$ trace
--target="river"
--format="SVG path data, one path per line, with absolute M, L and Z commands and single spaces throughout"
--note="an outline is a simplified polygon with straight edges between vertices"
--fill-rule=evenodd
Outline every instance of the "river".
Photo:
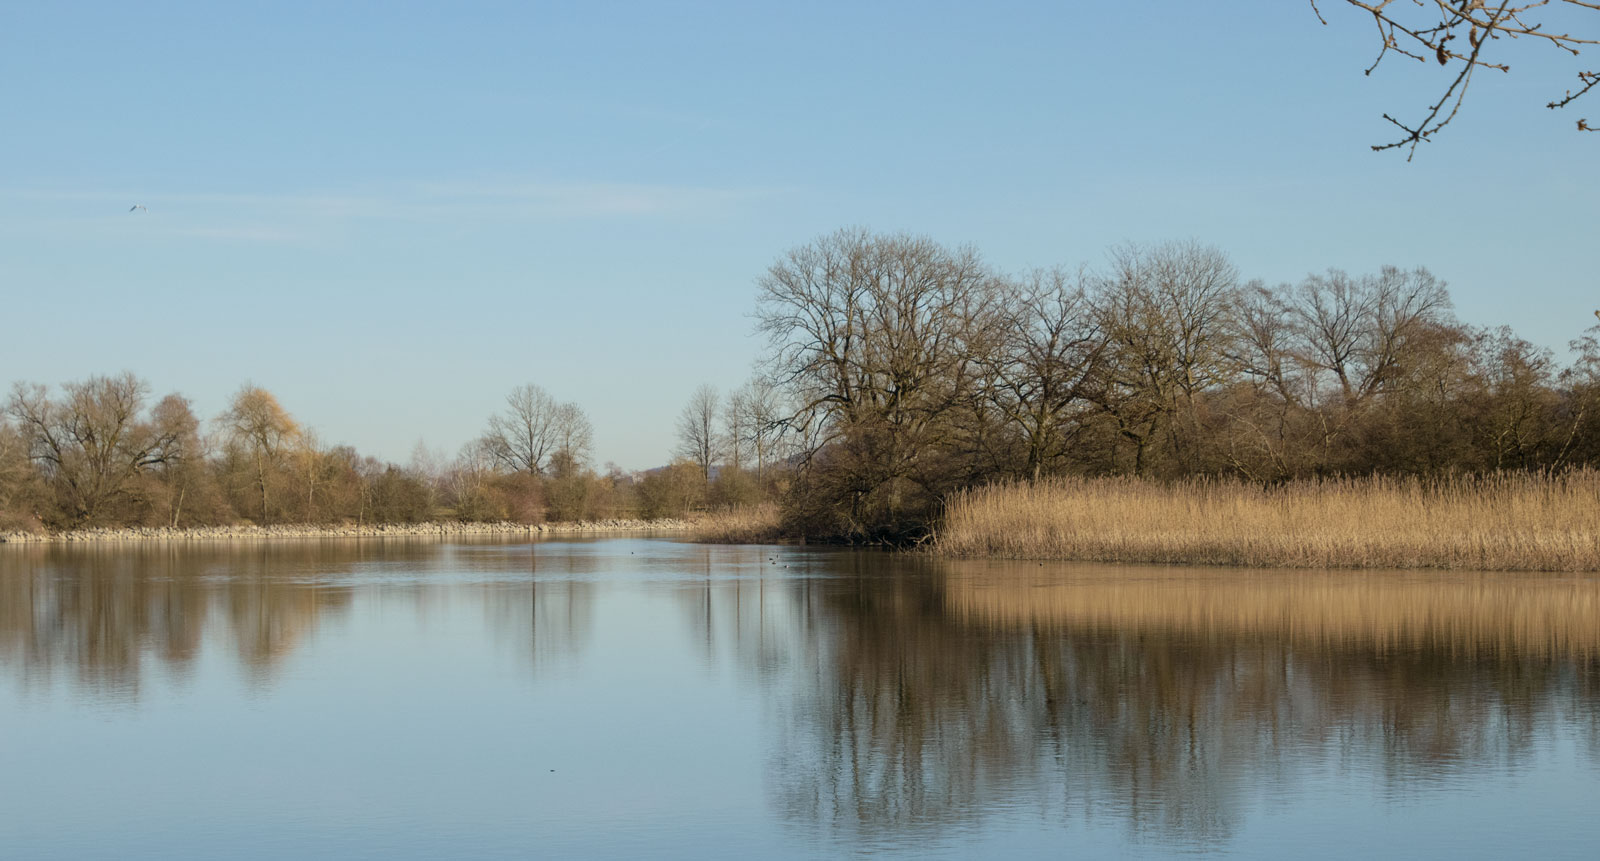
M 994 856 L 1594 857 L 1600 823 L 1600 578 L 1588 575 L 1267 571 L 956 561 L 815 547 L 720 547 L 640 536 L 513 543 L 414 539 L 0 547 L 0 855 L 8 859 Z

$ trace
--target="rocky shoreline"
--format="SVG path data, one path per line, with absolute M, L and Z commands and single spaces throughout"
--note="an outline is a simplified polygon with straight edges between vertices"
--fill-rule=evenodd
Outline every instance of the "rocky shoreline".
M 0 533 L 0 544 L 173 541 L 178 542 L 250 540 L 413 537 L 442 538 L 481 536 L 546 536 L 555 534 L 648 531 L 682 531 L 692 527 L 692 521 L 676 519 L 644 520 L 634 519 L 604 520 L 538 524 L 442 522 L 329 526 L 307 525 L 250 525 L 180 528 L 158 527 L 95 528 L 53 533 Z

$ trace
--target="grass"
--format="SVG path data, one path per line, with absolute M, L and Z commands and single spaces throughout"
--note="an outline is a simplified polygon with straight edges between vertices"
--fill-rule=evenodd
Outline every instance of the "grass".
M 1300 481 L 1269 487 L 1228 480 L 1200 479 L 1166 483 L 1132 478 L 1054 479 L 1032 484 L 995 484 L 963 493 L 951 501 L 935 543 L 939 551 L 950 556 L 1311 568 L 1426 568 L 1495 570 L 1600 571 L 1600 472 L 1585 470 L 1555 475 L 1501 474 L 1491 476 L 1420 479 L 1371 477 Z
M 695 517 L 690 528 L 690 538 L 702 543 L 746 544 L 776 543 L 781 537 L 781 512 L 778 504 L 769 502 L 760 504 L 704 513 Z

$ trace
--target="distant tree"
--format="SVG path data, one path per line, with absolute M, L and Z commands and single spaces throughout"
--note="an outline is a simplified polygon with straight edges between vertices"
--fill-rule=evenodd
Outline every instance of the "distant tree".
M 232 398 L 228 409 L 218 417 L 218 425 L 227 443 L 242 454 L 248 464 L 257 502 L 257 514 L 261 523 L 271 520 L 270 489 L 302 434 L 301 428 L 270 392 L 247 382 Z
M 763 480 L 768 466 L 772 462 L 781 442 L 785 426 L 785 417 L 781 391 L 769 378 L 757 375 L 748 381 L 730 397 L 731 416 L 728 422 L 729 430 L 739 438 L 745 451 L 754 457 L 757 481 Z
M 667 467 L 646 473 L 636 484 L 641 516 L 647 518 L 679 517 L 701 506 L 705 500 L 707 484 L 699 464 L 687 461 L 679 461 Z
M 413 447 L 406 470 L 411 475 L 421 481 L 426 491 L 426 507 L 430 512 L 437 507 L 445 476 L 448 469 L 448 460 L 444 452 L 429 448 L 423 440 L 419 439 Z
M 200 421 L 194 414 L 189 400 L 178 394 L 169 394 L 152 408 L 151 421 L 158 435 L 167 440 L 166 455 L 153 471 L 153 475 L 158 481 L 160 491 L 153 503 L 163 525 L 176 527 L 182 523 L 188 506 L 198 500 L 202 501 L 201 510 L 215 510 L 215 502 L 211 500 L 211 480 L 205 461 L 207 450 L 200 433 Z
M 742 389 L 736 389 L 729 393 L 723 407 L 723 426 L 722 437 L 725 443 L 726 457 L 729 466 L 734 472 L 743 469 L 751 445 L 750 434 L 747 426 L 748 412 L 744 404 L 745 394 Z
M 1037 481 L 1047 465 L 1065 456 L 1089 408 L 1088 389 L 1108 346 L 1101 323 L 1096 316 L 1082 279 L 1056 269 L 1036 273 L 1007 285 L 1000 344 L 989 356 L 989 399 L 1021 436 L 1026 450 L 1025 474 Z
M 1467 353 L 1474 390 L 1468 393 L 1472 407 L 1466 426 L 1475 432 L 1477 445 L 1484 456 L 1473 466 L 1483 469 L 1530 469 L 1551 462 L 1559 450 L 1561 398 L 1554 384 L 1557 370 L 1553 352 L 1517 337 L 1507 326 L 1477 333 Z
M 678 423 L 678 444 L 676 453 L 699 467 L 704 480 L 709 482 L 712 468 L 724 457 L 725 450 L 722 438 L 718 431 L 718 417 L 720 397 L 716 389 L 709 385 L 701 385 L 695 391 L 681 413 Z
M 1576 357 L 1571 365 L 1560 372 L 1558 380 L 1563 398 L 1560 418 L 1558 447 L 1554 462 L 1558 466 L 1587 463 L 1591 465 L 1600 464 L 1600 325 L 1589 326 L 1579 337 L 1569 341 L 1569 351 Z
M 124 498 L 133 485 L 135 477 L 174 456 L 175 429 L 156 426 L 142 417 L 148 385 L 129 372 L 116 376 L 94 376 L 84 381 L 65 384 L 61 400 L 50 399 L 44 386 L 16 383 L 7 406 L 8 413 L 16 420 L 28 444 L 29 453 L 55 491 L 60 522 L 71 525 L 96 522 L 108 514 L 112 504 Z
M 1085 386 L 1104 413 L 1112 420 L 1120 437 L 1133 446 L 1133 474 L 1145 474 L 1153 446 L 1165 440 L 1178 468 L 1193 469 L 1199 465 L 1197 424 L 1204 408 L 1203 393 L 1229 379 L 1232 334 L 1229 315 L 1236 304 L 1238 275 L 1228 258 L 1218 249 L 1183 241 L 1150 247 L 1126 246 L 1113 251 L 1112 271 L 1105 277 L 1095 299 L 1097 325 L 1106 338 L 1106 348 L 1094 379 Z
M 1433 327 L 1444 322 L 1450 303 L 1443 284 L 1424 268 L 1407 271 L 1386 266 L 1376 275 L 1355 278 L 1335 269 L 1324 276 L 1311 275 L 1287 296 L 1295 358 L 1314 372 L 1321 381 L 1321 387 L 1350 406 L 1360 405 L 1403 378 L 1410 351 L 1421 343 Z
M 546 471 L 549 457 L 558 450 L 562 408 L 542 387 L 529 383 L 514 389 L 506 398 L 507 411 L 491 417 L 483 439 L 485 450 L 499 465 L 508 470 L 538 476 Z
M 554 452 L 551 457 L 552 472 L 559 476 L 576 475 L 588 465 L 593 442 L 593 426 L 583 410 L 575 404 L 565 403 L 556 408 L 552 426 L 554 441 Z
M 1405 148 L 1410 159 L 1419 143 L 1429 141 L 1458 114 L 1475 73 L 1480 70 L 1511 71 L 1502 54 L 1490 51 L 1490 43 L 1504 39 L 1536 42 L 1577 58 L 1582 48 L 1600 43 L 1600 5 L 1592 0 L 1523 0 L 1514 3 L 1503 0 L 1343 0 L 1372 19 L 1378 38 L 1377 55 L 1366 71 L 1370 75 L 1387 55 L 1394 54 L 1425 64 L 1445 67 L 1446 81 L 1442 95 L 1423 110 L 1417 120 L 1403 121 L 1387 113 L 1382 117 L 1398 129 L 1401 137 L 1372 147 L 1376 151 Z M 1549 109 L 1563 109 L 1600 84 L 1600 69 L 1574 69 L 1578 86 L 1546 104 Z M 1584 118 L 1575 121 L 1579 131 L 1596 131 Z M 1314 12 L 1326 24 L 1316 0 L 1310 0 Z M 1567 27 L 1574 24 L 1591 29 L 1576 34 Z
M 4 413 L 0 413 L 0 531 L 37 527 L 38 523 L 33 511 L 33 506 L 38 474 L 30 460 L 28 441 L 9 421 Z
M 507 514 L 495 486 L 496 473 L 494 457 L 484 442 L 480 440 L 465 444 L 443 475 L 445 501 L 453 510 L 457 518 L 466 521 L 481 521 L 505 518 Z
M 418 475 L 393 464 L 375 462 L 363 471 L 363 479 L 366 492 L 368 515 L 372 521 L 383 523 L 413 523 L 426 520 L 430 513 L 428 501 L 429 491 L 424 482 Z

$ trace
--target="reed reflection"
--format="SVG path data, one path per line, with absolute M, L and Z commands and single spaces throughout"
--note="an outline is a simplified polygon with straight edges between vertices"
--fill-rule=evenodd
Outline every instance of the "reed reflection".
M 1491 770 L 1515 769 L 1552 750 L 1559 735 L 1571 735 L 1592 767 L 1600 767 L 1600 580 L 1581 577 L 1263 573 L 942 562 L 865 555 L 843 558 L 820 603 L 820 620 L 803 655 L 813 662 L 780 706 L 779 742 L 770 773 L 773 801 L 792 819 L 852 840 L 880 834 L 935 833 L 996 810 L 1028 809 L 1056 822 L 1111 816 L 1142 837 L 1213 845 L 1228 838 L 1254 804 L 1310 789 L 1326 766 L 1372 778 L 1374 791 L 1401 794 Z

